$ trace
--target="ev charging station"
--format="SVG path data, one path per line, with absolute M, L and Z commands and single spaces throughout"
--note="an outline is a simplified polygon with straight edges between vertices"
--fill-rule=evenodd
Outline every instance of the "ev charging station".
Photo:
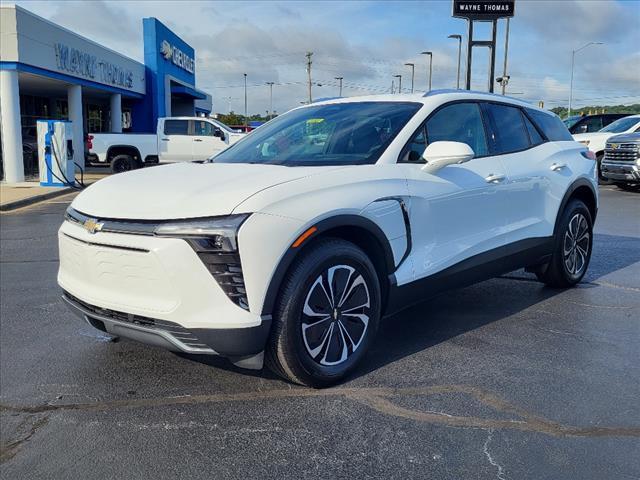
M 73 158 L 73 133 L 71 121 L 51 120 L 37 120 L 37 136 L 40 179 L 40 185 L 60 187 L 71 186 L 75 185 L 75 164 Z

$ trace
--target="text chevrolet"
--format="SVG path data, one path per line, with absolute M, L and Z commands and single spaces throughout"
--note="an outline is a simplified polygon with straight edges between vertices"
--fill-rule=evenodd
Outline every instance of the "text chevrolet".
M 204 164 L 186 163 L 128 172 L 103 179 L 76 196 L 59 231 L 60 265 L 58 278 L 66 303 L 82 318 L 101 331 L 182 352 L 225 356 L 240 367 L 261 368 L 264 361 L 281 376 L 301 384 L 322 388 L 340 380 L 357 366 L 373 342 L 381 317 L 448 289 L 467 285 L 525 266 L 543 282 L 554 287 L 570 287 L 581 280 L 589 265 L 598 200 L 595 156 L 574 140 L 556 115 L 508 97 L 464 91 L 435 91 L 425 95 L 390 95 L 331 100 L 297 108 L 275 119 Z

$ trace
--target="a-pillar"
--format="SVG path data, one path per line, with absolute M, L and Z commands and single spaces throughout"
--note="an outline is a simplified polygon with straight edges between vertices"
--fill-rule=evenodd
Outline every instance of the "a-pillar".
M 72 85 L 68 87 L 67 92 L 69 119 L 72 123 L 74 158 L 74 162 L 84 168 L 85 161 L 84 156 L 84 142 L 83 119 L 82 96 L 82 87 L 79 85 Z
M 0 70 L 0 124 L 2 144 L 2 155 L 5 181 L 10 184 L 24 182 L 24 168 L 22 146 L 21 123 L 18 72 L 14 70 L 3 70 Z

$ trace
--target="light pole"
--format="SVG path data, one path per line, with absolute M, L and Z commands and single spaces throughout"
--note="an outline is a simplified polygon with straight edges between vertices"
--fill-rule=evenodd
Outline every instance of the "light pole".
M 244 116 L 245 130 L 248 125 L 247 112 L 247 75 L 248 74 L 244 73 Z
M 430 60 L 429 60 L 428 81 L 428 91 L 431 91 L 432 87 L 432 65 L 433 55 L 431 51 L 423 51 L 425 52 L 421 52 L 421 54 L 426 55 L 428 55 Z
M 403 64 L 406 66 L 410 66 L 411 68 L 411 93 L 414 93 L 414 80 L 415 68 L 415 64 L 413 63 L 407 63 Z
M 401 81 L 402 83 L 402 75 L 398 74 L 393 76 L 396 78 L 398 78 L 398 92 L 399 94 L 402 93 L 402 89 L 401 91 L 402 86 Z
M 460 89 L 460 84 L 461 62 L 461 50 L 462 36 L 458 34 L 452 34 L 448 36 L 448 38 L 457 39 L 459 44 L 458 47 L 458 53 L 457 74 L 457 83 L 455 88 Z
M 272 112 L 273 112 L 273 88 L 274 82 L 266 82 L 266 86 L 267 84 L 270 88 L 270 107 L 269 111 Z M 272 118 L 269 115 L 268 114 L 268 119 Z
M 573 86 L 575 56 L 575 54 L 591 45 L 602 45 L 604 42 L 590 42 L 577 49 L 572 51 L 571 71 L 570 84 L 570 94 L 568 112 L 568 117 L 570 117 L 572 113 Z
M 333 78 L 339 81 L 339 97 L 342 97 L 342 93 L 343 77 L 335 77 Z
M 310 105 L 312 102 L 312 79 L 311 70 L 312 62 L 311 57 L 312 59 L 313 52 L 307 52 L 305 56 L 306 56 L 307 60 L 306 68 L 308 76 L 308 101 Z

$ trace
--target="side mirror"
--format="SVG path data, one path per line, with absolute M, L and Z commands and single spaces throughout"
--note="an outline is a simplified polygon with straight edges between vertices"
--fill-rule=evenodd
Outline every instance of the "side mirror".
M 216 137 L 217 137 L 224 141 L 225 140 L 225 136 L 221 129 L 215 128 L 214 131 L 213 136 Z
M 433 173 L 448 165 L 459 164 L 467 162 L 475 156 L 473 149 L 465 143 L 449 141 L 439 141 L 429 144 L 422 155 L 426 163 L 421 169 L 429 173 Z

